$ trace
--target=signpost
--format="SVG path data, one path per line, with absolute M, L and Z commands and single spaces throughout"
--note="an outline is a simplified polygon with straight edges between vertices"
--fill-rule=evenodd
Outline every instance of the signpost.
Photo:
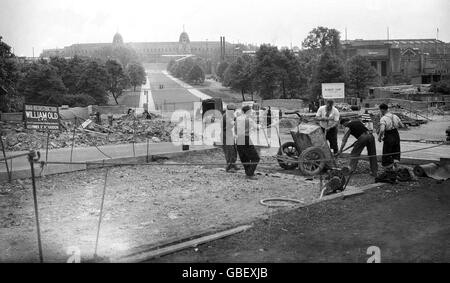
M 60 131 L 60 118 L 59 111 L 57 106 L 50 106 L 38 105 L 24 104 L 24 113 L 25 129 L 32 129 L 40 131 Z
M 325 99 L 344 99 L 345 97 L 345 87 L 344 83 L 322 83 L 322 98 Z

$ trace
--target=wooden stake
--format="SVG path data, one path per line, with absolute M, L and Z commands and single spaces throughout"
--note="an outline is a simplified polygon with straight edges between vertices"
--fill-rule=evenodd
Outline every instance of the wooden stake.
M 114 262 L 128 263 L 137 262 L 142 262 L 158 256 L 161 256 L 176 252 L 187 248 L 194 247 L 204 243 L 212 241 L 245 231 L 251 228 L 253 225 L 244 225 L 235 228 L 217 233 L 177 244 L 146 252 L 143 252 L 132 256 L 119 258 L 111 260 Z

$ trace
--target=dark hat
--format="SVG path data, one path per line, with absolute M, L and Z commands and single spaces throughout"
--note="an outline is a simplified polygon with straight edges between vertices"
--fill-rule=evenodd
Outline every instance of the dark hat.
M 380 106 L 379 104 L 379 109 L 384 110 L 388 110 L 388 105 L 384 103 L 383 102 Z
M 244 113 L 245 113 L 251 109 L 252 108 L 248 105 L 246 105 L 242 107 L 243 114 Z

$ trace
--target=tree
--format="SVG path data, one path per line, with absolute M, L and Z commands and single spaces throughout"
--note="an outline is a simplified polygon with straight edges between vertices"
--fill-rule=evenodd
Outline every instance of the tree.
M 20 72 L 19 67 L 15 59 L 15 55 L 11 53 L 11 47 L 5 43 L 1 41 L 2 37 L 0 35 L 0 111 L 4 111 L 19 110 L 22 99 L 17 95 L 16 88 L 18 82 L 20 78 Z
M 94 99 L 96 104 L 106 104 L 108 95 L 107 93 L 108 85 L 108 73 L 105 66 L 96 61 L 91 61 L 86 67 L 83 73 L 81 74 L 79 82 L 77 86 L 78 93 L 84 93 L 90 96 Z
M 68 63 L 66 59 L 61 57 L 50 57 L 49 64 L 54 67 L 55 67 L 58 74 L 58 75 L 62 77 L 68 65 Z
M 328 51 L 325 51 L 320 57 L 319 61 L 314 70 L 313 76 L 311 84 L 312 90 L 312 100 L 317 100 L 321 95 L 321 83 L 334 83 L 345 82 L 345 72 L 343 64 L 341 60 L 337 57 L 333 55 Z
M 186 58 L 186 59 L 179 61 L 175 69 L 175 76 L 184 80 L 187 80 L 189 72 L 194 66 L 194 62 L 192 58 Z
M 221 81 L 223 81 L 225 72 L 229 65 L 229 63 L 225 61 L 223 61 L 219 63 L 217 70 L 217 75 Z
M 281 77 L 280 76 L 283 95 L 283 98 L 291 98 L 296 97 L 296 93 L 300 92 L 301 88 L 306 86 L 307 82 L 306 74 L 302 68 L 303 66 L 295 55 L 293 51 L 289 49 L 282 49 L 281 52 L 280 60 L 279 64 Z
M 348 91 L 354 93 L 357 98 L 365 98 L 365 92 L 366 88 L 372 84 L 376 83 L 378 76 L 377 72 L 371 65 L 369 61 L 365 57 L 358 55 L 351 58 L 347 63 L 346 67 L 347 87 Z
M 255 80 L 255 84 L 260 91 L 261 96 L 265 99 L 269 99 L 274 98 L 274 94 L 275 90 L 279 87 L 280 83 L 280 78 L 283 74 L 279 66 L 280 58 L 280 53 L 277 47 L 269 45 L 261 45 L 259 50 L 256 53 L 254 71 Z
M 104 61 L 113 59 L 117 60 L 121 64 L 123 68 L 126 68 L 130 63 L 135 62 L 139 62 L 139 57 L 136 51 L 129 47 L 125 46 L 109 45 L 99 49 L 94 53 L 94 57 L 98 58 Z
M 39 103 L 60 105 L 64 103 L 64 97 L 67 91 L 60 77 L 57 72 L 57 68 L 43 61 L 34 63 L 26 69 L 25 75 L 21 80 L 18 87 L 19 92 L 24 96 L 26 102 L 33 103 Z
M 125 73 L 121 65 L 117 61 L 113 60 L 108 60 L 105 65 L 106 69 L 108 73 L 108 85 L 107 89 L 113 97 L 117 105 L 119 104 L 117 99 L 123 94 L 123 90 L 129 87 L 130 83 L 130 79 Z
M 195 64 L 191 69 L 189 72 L 187 77 L 189 82 L 202 83 L 203 83 L 205 79 L 205 75 L 203 70 L 202 69 L 199 65 Z
M 342 53 L 342 47 L 340 41 L 340 32 L 335 29 L 331 29 L 324 27 L 320 26 L 310 31 L 308 35 L 305 39 L 302 44 L 303 48 L 310 49 L 318 49 L 322 51 L 322 52 L 329 51 L 334 55 L 340 56 Z
M 79 83 L 80 78 L 86 67 L 89 62 L 78 57 L 79 56 L 74 56 L 74 57 L 68 60 L 67 65 L 62 74 L 62 79 L 64 84 L 68 90 L 68 93 L 73 94 L 77 94 L 78 91 L 77 87 Z
M 450 79 L 446 79 L 448 80 L 442 80 L 438 82 L 434 82 L 431 84 L 430 91 L 435 93 L 446 94 L 450 94 Z
M 173 68 L 176 63 L 177 62 L 173 59 L 171 59 L 168 64 L 167 67 L 167 71 L 172 72 Z
M 142 85 L 146 83 L 146 73 L 144 67 L 140 64 L 136 63 L 132 63 L 128 65 L 127 69 L 127 73 L 130 80 L 131 85 L 134 87 L 134 91 L 136 91 L 136 87 L 139 85 Z
M 254 78 L 254 62 L 250 56 L 242 56 L 237 58 L 234 62 L 229 65 L 224 74 L 223 85 L 231 88 L 240 91 L 242 96 L 242 100 L 245 101 L 245 93 L 251 93 L 253 100 Z

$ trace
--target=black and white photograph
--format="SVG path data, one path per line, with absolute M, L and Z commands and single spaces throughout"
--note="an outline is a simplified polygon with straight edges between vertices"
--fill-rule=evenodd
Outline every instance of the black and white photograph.
M 0 0 L 0 247 L 0 263 L 148 263 L 156 269 L 167 268 L 172 279 L 207 280 L 277 279 L 276 263 L 450 263 L 450 1 L 444 0 L 127 0 Z

